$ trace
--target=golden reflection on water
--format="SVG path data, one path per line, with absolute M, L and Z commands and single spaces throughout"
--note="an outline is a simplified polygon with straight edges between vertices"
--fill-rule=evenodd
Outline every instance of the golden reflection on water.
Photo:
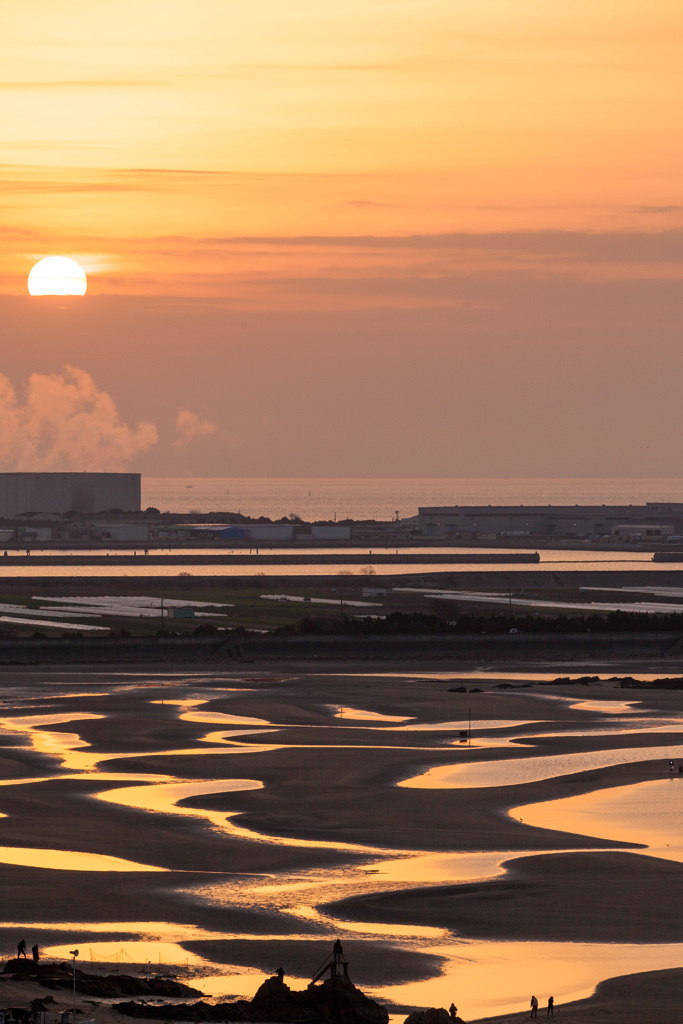
M 402 722 L 411 721 L 416 716 L 393 716 L 340 705 L 327 705 L 333 712 L 335 717 L 343 719 L 367 721 L 390 722 Z
M 367 874 L 371 874 L 379 881 L 385 881 L 432 885 L 490 879 L 505 872 L 501 864 L 511 856 L 509 851 L 503 852 L 489 852 L 459 853 L 446 854 L 442 853 L 377 861 L 369 865 L 362 865 L 359 870 Z
M 380 848 L 347 843 L 266 836 L 236 823 L 231 819 L 240 812 L 213 811 L 197 808 L 189 808 L 178 806 L 179 801 L 202 794 L 245 791 L 263 788 L 262 781 L 247 779 L 223 779 L 186 782 L 176 780 L 160 784 L 140 787 L 127 787 L 101 792 L 95 795 L 97 799 L 142 810 L 160 813 L 168 813 L 204 819 L 214 828 L 229 835 L 258 842 L 313 849 L 333 849 L 340 852 L 356 852 L 371 854 L 379 854 L 385 852 Z
M 413 946 L 416 952 L 446 958 L 441 976 L 401 984 L 365 988 L 371 996 L 406 1006 L 445 1006 L 454 1000 L 465 1019 L 527 1009 L 531 992 L 536 993 L 542 1005 L 554 994 L 556 1005 L 590 995 L 599 981 L 616 975 L 679 966 L 683 949 L 681 944 L 655 944 L 651 946 L 608 944 L 452 941 L 432 943 L 423 941 Z M 104 942 L 81 940 L 82 961 L 145 965 L 153 969 L 156 964 L 178 967 L 191 969 L 187 981 L 212 997 L 230 995 L 250 998 L 267 975 L 255 969 L 229 965 L 217 965 L 185 949 L 180 943 L 192 939 L 225 937 L 216 933 L 195 934 L 191 937 L 176 935 L 172 942 L 173 926 L 152 925 L 150 930 L 161 938 L 132 937 Z M 49 946 L 44 950 L 45 956 L 67 958 L 72 943 Z M 287 981 L 293 989 L 304 989 L 309 979 L 287 974 Z M 352 937 L 345 949 L 350 959 L 350 973 L 353 981 L 354 948 Z M 110 924 L 106 930 L 117 931 L 132 927 Z M 279 939 L 283 936 L 257 936 L 257 941 Z M 73 927 L 82 931 L 94 930 L 87 924 Z M 231 936 L 248 944 L 251 936 Z M 164 941 L 163 930 L 167 926 L 171 933 Z
M 194 710 L 201 705 L 209 702 L 210 698 L 206 697 L 192 697 L 188 698 L 152 701 L 149 703 L 174 705 L 186 709 L 177 716 L 182 720 L 203 724 L 250 725 L 259 725 L 268 726 L 272 724 L 264 719 L 230 714 L 221 712 Z M 227 692 L 250 692 L 233 690 Z M 220 696 L 224 696 L 224 690 Z
M 683 805 L 683 777 L 676 772 L 673 777 L 642 782 L 632 785 L 600 790 L 567 798 L 513 808 L 509 813 L 512 818 L 523 818 L 524 824 L 619 842 L 647 845 L 646 854 L 671 860 L 683 862 L 683 832 L 681 828 Z
M 261 789 L 263 785 L 260 781 L 247 779 L 223 779 L 186 782 L 176 780 L 142 786 L 126 787 L 109 790 L 96 794 L 96 799 L 150 812 L 170 814 L 198 818 L 207 821 L 213 828 L 223 832 L 232 832 L 228 816 L 225 811 L 215 811 L 178 806 L 180 801 L 199 795 L 230 792 L 238 792 Z
M 137 965 L 147 964 L 209 966 L 206 960 L 184 949 L 178 943 L 159 939 L 144 940 L 132 935 L 131 938 L 103 941 L 86 941 L 80 953 L 80 960 L 84 961 L 114 963 L 126 963 Z M 64 945 L 57 945 L 46 947 L 43 952 L 44 956 L 68 959 L 71 942 Z M 108 931 L 117 932 L 119 925 L 108 925 Z M 83 930 L 91 930 L 88 925 L 82 925 Z
M 31 732 L 44 726 L 65 723 L 75 721 L 101 719 L 107 716 L 86 712 L 68 712 L 64 713 L 55 713 L 25 716 L 7 717 L 0 719 L 0 727 L 10 731 Z
M 478 719 L 471 721 L 467 720 L 451 721 L 435 723 L 414 723 L 394 729 L 388 730 L 409 732 L 420 731 L 466 731 L 470 729 L 474 731 L 513 729 L 542 723 L 536 720 Z
M 176 977 L 197 988 L 210 998 L 233 997 L 251 998 L 265 979 L 270 976 L 257 968 L 226 964 L 217 965 L 213 962 L 184 948 L 180 943 L 203 940 L 219 940 L 227 937 L 221 933 L 211 932 L 198 928 L 161 923 L 136 924 L 129 922 L 93 926 L 89 923 L 59 926 L 61 930 L 70 930 L 77 933 L 105 931 L 131 934 L 118 940 L 98 941 L 78 940 L 81 946 L 79 962 L 86 971 L 89 964 L 117 964 L 119 972 L 125 973 L 127 963 L 133 973 L 153 974 L 159 972 Z M 74 944 L 72 940 L 66 944 L 47 945 L 42 951 L 44 957 L 71 961 L 70 951 Z M 288 983 L 295 988 L 304 988 L 310 979 L 288 975 Z M 44 928 L 54 932 L 55 925 L 32 925 L 33 929 Z M 282 935 L 258 937 L 264 939 L 280 940 Z M 253 936 L 230 936 L 247 941 Z M 19 930 L 26 929 L 27 925 L 16 925 Z M 190 997 L 190 1002 L 199 997 Z
M 634 713 L 640 710 L 639 705 L 641 701 L 626 701 L 590 699 L 569 704 L 571 710 L 587 711 L 605 714 Z
M 74 871 L 137 872 L 161 872 L 167 869 L 133 862 L 116 857 L 97 854 L 63 850 L 0 846 L 0 863 L 57 870 Z
M 212 755 L 217 754 L 224 755 L 242 753 L 254 753 L 279 749 L 275 745 L 262 746 L 233 742 L 228 739 L 220 740 L 220 733 L 212 734 L 212 742 L 221 742 L 226 745 L 215 747 L 196 747 L 184 749 L 139 752 L 135 751 L 100 754 L 70 750 L 66 752 L 61 761 L 61 766 L 66 769 L 88 773 L 96 773 L 98 778 L 102 778 L 102 773 L 96 770 L 98 764 L 124 759 L 138 760 L 144 758 L 157 758 Z M 240 732 L 234 735 L 248 735 L 254 731 Z M 134 778 L 133 773 L 127 777 Z
M 87 970 L 87 963 L 117 964 L 119 973 L 126 971 L 125 964 L 129 965 L 134 974 L 142 967 L 143 974 L 160 972 L 171 975 L 198 989 L 205 995 L 211 998 L 240 997 L 251 998 L 259 986 L 269 975 L 257 969 L 234 965 L 222 965 L 218 967 L 212 962 L 187 950 L 176 943 L 153 940 L 147 941 L 136 939 L 130 941 L 125 940 L 114 942 L 84 942 L 79 962 Z M 73 942 L 62 946 L 48 946 L 43 951 L 43 955 L 52 958 L 70 960 L 69 952 Z M 221 938 L 224 936 L 213 934 L 211 938 Z M 301 982 L 303 987 L 304 979 L 293 979 Z M 190 1002 L 200 997 L 190 997 Z
M 187 711 L 179 715 L 180 719 L 194 723 L 205 724 L 248 725 L 254 725 L 268 727 L 271 723 L 263 719 L 245 716 L 234 715 L 218 712 Z
M 104 715 L 84 712 L 73 712 L 0 718 L 0 731 L 22 733 L 28 738 L 31 750 L 52 757 L 63 757 L 75 748 L 91 746 L 74 733 L 48 731 L 45 726 L 77 721 L 103 719 Z
M 506 759 L 435 767 L 419 775 L 398 783 L 400 787 L 422 789 L 479 788 L 508 786 L 539 781 L 616 765 L 655 760 L 666 762 L 671 758 L 678 760 L 683 757 L 683 744 L 673 744 L 668 746 L 647 746 L 514 759 Z
M 542 1008 L 551 994 L 555 997 L 556 1010 L 562 1003 L 589 996 L 600 981 L 606 978 L 625 974 L 680 966 L 683 949 L 681 944 L 630 945 L 611 944 L 464 941 L 420 949 L 423 953 L 449 957 L 442 976 L 425 980 L 367 990 L 368 994 L 380 996 L 401 1005 L 416 1006 L 448 1006 L 453 1000 L 464 1020 L 497 1014 L 528 1010 L 531 994 L 535 992 Z
M 240 753 L 279 749 L 273 745 L 256 746 L 238 741 L 272 726 L 266 720 L 195 710 L 203 701 L 195 697 L 172 702 L 182 709 L 179 719 L 211 725 L 252 725 L 258 728 L 208 732 L 196 747 L 159 752 L 94 754 L 75 733 L 48 732 L 44 726 L 104 716 L 88 714 L 30 716 L 0 721 L 0 725 L 28 734 L 33 749 L 60 759 L 64 768 L 91 773 L 90 779 L 125 784 L 99 793 L 97 799 L 146 811 L 199 818 L 223 833 L 260 842 L 362 853 L 377 858 L 363 865 L 300 874 L 245 877 L 186 891 L 199 900 L 253 908 L 292 915 L 292 931 L 286 937 L 292 942 L 310 938 L 310 926 L 332 938 L 338 934 L 393 943 L 397 948 L 446 957 L 443 977 L 376 989 L 379 996 L 414 1006 L 457 1004 L 464 1018 L 527 1007 L 532 990 L 542 999 L 552 993 L 558 1002 L 588 994 L 599 979 L 633 971 L 679 965 L 682 946 L 627 946 L 560 943 L 506 943 L 461 941 L 439 928 L 340 921 L 318 909 L 317 905 L 347 896 L 392 888 L 454 883 L 496 877 L 510 852 L 433 854 L 406 850 L 404 855 L 362 845 L 268 837 L 235 824 L 236 813 L 181 807 L 179 802 L 195 795 L 261 789 L 262 782 L 252 779 L 186 781 L 158 775 L 110 774 L 95 770 L 99 762 L 143 756 L 166 757 L 215 753 Z M 239 936 L 156 922 L 148 925 L 85 924 L 72 927 L 82 934 L 121 931 L 130 941 L 80 942 L 85 958 L 118 958 L 120 962 L 180 964 L 206 974 L 198 986 L 210 994 L 252 995 L 265 975 L 258 971 L 215 964 L 182 948 L 181 942 L 199 938 L 261 940 L 269 936 Z M 586 770 L 593 756 L 602 764 L 683 756 L 683 746 L 645 748 L 484 762 L 438 769 L 403 784 L 414 785 L 437 772 L 452 774 L 448 786 L 504 785 Z M 376 727 L 406 731 L 450 731 L 467 729 L 467 722 L 426 723 L 354 709 Z M 574 701 L 575 710 L 629 713 L 633 702 Z M 471 724 L 480 730 L 512 729 L 538 724 L 535 720 L 483 719 Z M 116 858 L 97 858 L 101 865 L 76 868 L 80 870 L 161 870 L 123 861 L 104 867 Z M 23 864 L 31 854 L 54 856 L 54 851 L 11 849 Z M 615 815 L 628 830 L 628 842 L 639 842 L 622 810 Z M 574 827 L 563 820 L 562 829 L 603 837 L 593 829 Z M 73 941 L 45 951 L 67 956 Z M 89 855 L 62 852 L 61 856 L 85 863 Z M 683 794 L 683 778 L 666 784 Z M 578 818 L 587 813 L 583 807 L 570 809 Z M 39 780 L 6 780 L 10 786 Z M 524 807 L 524 823 L 530 824 L 530 808 Z M 533 807 L 547 815 L 548 804 Z M 500 737 L 496 744 L 509 743 L 509 737 Z M 621 835 L 604 835 L 620 841 Z

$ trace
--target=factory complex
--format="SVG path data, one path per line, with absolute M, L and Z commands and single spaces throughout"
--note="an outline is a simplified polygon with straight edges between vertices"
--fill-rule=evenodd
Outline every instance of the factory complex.
M 257 546 L 366 544 L 370 546 L 450 545 L 540 546 L 543 542 L 559 546 L 578 542 L 589 543 L 668 545 L 683 542 L 683 502 L 648 502 L 642 505 L 452 506 L 422 506 L 415 517 L 386 521 L 305 522 L 292 515 L 273 522 L 266 517 L 252 518 L 228 511 L 205 514 L 185 514 L 153 508 L 141 509 L 141 477 L 140 473 L 27 472 L 0 474 L 0 541 L 9 546 L 26 544 L 181 545 Z
M 526 540 L 639 541 L 680 541 L 683 537 L 683 503 L 667 503 L 649 502 L 644 505 L 504 506 L 468 506 L 420 507 L 417 519 L 418 534 L 423 537 L 468 541 Z
M 141 507 L 141 475 L 136 473 L 50 472 L 11 472 L 0 474 L 0 519 L 45 514 L 62 515 L 66 513 L 87 514 L 117 509 L 126 512 L 139 512 Z

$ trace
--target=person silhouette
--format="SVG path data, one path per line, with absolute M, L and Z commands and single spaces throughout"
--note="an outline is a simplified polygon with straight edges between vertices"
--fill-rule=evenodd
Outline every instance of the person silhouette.
M 449 1014 L 452 1021 L 456 1021 L 457 1012 L 457 1008 L 453 1002 L 452 1002 L 449 1008 Z
M 39 963 L 39 947 L 36 942 L 32 947 L 32 956 L 35 963 Z
M 538 1004 L 538 1000 L 536 996 L 532 995 L 530 1003 L 531 1009 L 530 1017 L 533 1018 L 537 1017 Z
M 547 1016 L 554 1016 L 554 997 L 551 995 L 548 999 L 547 1012 Z
M 22 956 L 27 959 L 26 946 L 26 940 L 22 939 L 17 946 L 17 956 L 18 958 Z

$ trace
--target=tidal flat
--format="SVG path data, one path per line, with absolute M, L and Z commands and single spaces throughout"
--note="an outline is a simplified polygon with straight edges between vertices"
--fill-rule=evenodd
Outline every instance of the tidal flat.
M 260 981 L 282 966 L 292 987 L 305 987 L 334 938 L 342 938 L 353 980 L 397 1015 L 416 1007 L 457 1005 L 466 1020 L 523 1012 L 532 993 L 554 995 L 556 1005 L 587 998 L 606 979 L 656 971 L 661 997 L 657 1020 L 666 1020 L 667 992 L 680 985 L 683 878 L 677 824 L 683 796 L 683 691 L 624 691 L 606 675 L 588 685 L 557 685 L 535 668 L 414 671 L 406 665 L 335 673 L 312 665 L 269 665 L 266 671 L 249 665 L 213 670 L 4 669 L 0 681 L 0 893 L 5 911 L 0 946 L 8 957 L 22 936 L 39 943 L 45 957 L 66 957 L 75 943 L 88 963 L 125 963 L 183 972 L 211 997 L 252 995 Z M 630 991 L 630 1020 L 640 1020 L 636 978 L 600 987 L 597 998 L 571 1011 L 590 1022 L 605 992 Z

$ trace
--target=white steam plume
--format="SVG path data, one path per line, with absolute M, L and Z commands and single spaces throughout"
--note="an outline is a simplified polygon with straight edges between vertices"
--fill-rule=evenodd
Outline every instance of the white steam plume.
M 176 447 L 187 444 L 198 438 L 206 436 L 216 431 L 216 426 L 190 410 L 183 409 L 179 411 L 176 422 L 176 439 L 174 443 Z
M 62 374 L 32 374 L 29 379 L 24 400 L 19 399 L 9 379 L 0 373 L 0 463 L 6 470 L 31 471 L 115 471 L 125 468 L 131 459 L 147 451 L 158 439 L 157 429 L 153 423 L 142 422 L 133 428 L 121 422 L 115 403 L 108 393 L 100 390 L 87 372 L 67 365 Z

